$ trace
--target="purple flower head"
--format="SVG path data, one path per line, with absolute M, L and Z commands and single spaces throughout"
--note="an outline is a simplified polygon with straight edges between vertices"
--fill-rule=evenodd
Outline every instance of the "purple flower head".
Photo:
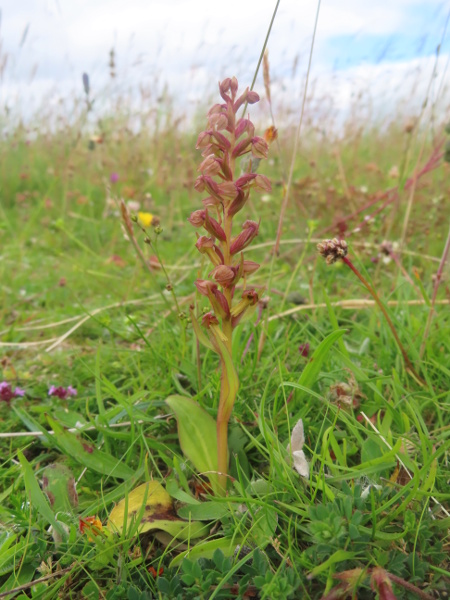
M 11 385 L 5 381 L 0 382 L 0 401 L 3 401 L 9 404 L 12 399 L 16 397 L 21 397 L 25 395 L 25 391 L 18 387 L 15 388 L 15 390 L 12 390 Z
M 112 172 L 110 175 L 110 182 L 113 184 L 117 183 L 119 179 L 119 174 L 115 172 Z
M 298 347 L 301 356 L 306 358 L 307 357 L 308 357 L 310 349 L 310 345 L 307 341 L 306 343 L 300 345 L 299 348 Z
M 76 396 L 77 394 L 77 390 L 71 386 L 70 385 L 66 388 L 65 388 L 61 386 L 57 387 L 53 385 L 49 388 L 48 395 L 51 396 L 55 396 L 61 399 L 66 399 L 70 396 Z

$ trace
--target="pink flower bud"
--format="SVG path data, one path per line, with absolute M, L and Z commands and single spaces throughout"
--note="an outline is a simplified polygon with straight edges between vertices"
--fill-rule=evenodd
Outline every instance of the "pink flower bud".
M 230 314 L 230 310 L 227 299 L 223 293 L 215 285 L 214 288 L 210 288 L 210 292 L 208 295 L 210 301 L 216 315 L 220 316 L 222 318 L 228 317 Z
M 217 199 L 210 196 L 202 200 L 202 202 L 205 208 L 211 207 L 215 207 L 219 205 L 220 205 L 220 203 Z
M 225 200 L 234 200 L 238 194 L 238 190 L 235 184 L 231 181 L 227 182 L 226 182 L 219 184 L 219 192 L 221 197 Z
M 254 306 L 259 300 L 259 296 L 257 292 L 253 289 L 248 289 L 250 290 L 245 290 L 242 295 L 242 298 L 247 300 L 249 303 L 249 305 Z M 259 267 L 259 265 L 256 266 Z
M 247 131 L 248 131 L 250 120 L 248 119 L 240 118 L 238 122 L 235 129 L 235 138 L 238 139 L 241 135 Z M 253 137 L 253 134 L 251 134 L 251 137 Z
M 211 133 L 213 132 L 208 131 L 204 131 L 199 134 L 199 135 L 197 140 L 196 149 L 203 148 L 210 144 L 211 142 Z
M 206 216 L 204 226 L 207 231 L 212 235 L 222 241 L 226 241 L 226 235 L 223 229 L 219 223 L 213 218 L 209 216 L 206 210 Z
M 215 244 L 214 247 L 215 252 L 219 258 L 220 262 L 220 264 L 224 264 L 224 256 L 220 248 Z
M 236 157 L 240 156 L 246 152 L 248 151 L 248 147 L 252 142 L 253 138 L 247 137 L 239 142 L 235 147 L 232 153 L 232 156 L 236 158 Z
M 196 287 L 200 294 L 204 296 L 208 296 L 208 292 L 212 286 L 216 289 L 217 289 L 217 285 L 212 282 L 208 280 L 203 280 L 199 279 L 194 282 Z
M 230 78 L 226 78 L 226 79 L 219 83 L 219 91 L 222 98 L 227 102 L 231 100 L 227 93 L 230 90 L 231 80 Z
M 211 195 L 219 199 L 219 201 L 221 200 L 218 185 L 210 176 L 204 175 L 205 176 L 201 176 L 205 187 L 210 194 Z M 199 190 L 202 191 L 204 190 Z
M 247 99 L 245 100 L 249 103 L 247 104 L 252 104 L 257 103 L 260 99 L 259 95 L 255 92 L 253 91 L 249 91 L 247 95 Z
M 235 76 L 234 75 L 231 79 L 230 85 L 230 89 L 233 96 L 237 93 L 238 87 L 238 82 Z
M 396 596 L 393 592 L 391 583 L 387 572 L 383 568 L 379 567 L 375 567 L 372 572 L 371 581 L 370 581 L 372 590 L 378 592 L 380 600 L 396 600 Z
M 266 176 L 258 174 L 255 179 L 254 186 L 256 189 L 260 189 L 264 191 L 270 192 L 272 188 L 271 185 L 270 181 Z
M 224 109 L 226 109 L 226 105 L 222 104 L 216 104 L 211 107 L 207 114 L 208 118 L 214 114 L 218 114 L 223 113 Z
M 213 154 L 211 154 L 204 159 L 198 168 L 198 171 L 200 171 L 205 175 L 217 175 L 221 170 L 221 161 Z
M 224 135 L 219 132 L 215 131 L 214 133 L 213 131 L 213 136 L 216 140 L 219 146 L 222 150 L 227 150 L 229 149 L 231 145 L 229 141 Z
M 212 270 L 209 275 L 213 277 L 222 287 L 230 287 L 234 281 L 236 274 L 235 270 L 231 267 L 225 265 L 221 265 Z
M 252 148 L 251 150 L 253 155 L 257 158 L 267 158 L 268 154 L 268 145 L 266 141 L 262 137 L 256 136 L 251 139 Z
M 245 190 L 239 189 L 238 193 L 228 208 L 227 213 L 229 217 L 233 216 L 242 209 L 246 202 L 250 194 L 243 191 Z
M 226 115 L 227 114 L 220 113 L 216 113 L 211 115 L 208 119 L 208 123 L 210 127 L 218 131 L 225 129 L 228 125 L 228 119 Z
M 253 104 L 259 101 L 259 95 L 255 92 L 249 90 L 249 88 L 246 88 L 246 89 L 242 95 L 237 99 L 233 107 L 235 114 L 237 111 L 244 102 L 246 102 L 249 104 Z
M 201 227 L 205 224 L 206 216 L 206 210 L 197 210 L 192 213 L 188 219 L 188 220 L 195 228 Z
M 253 221 L 247 220 L 243 225 L 243 231 L 234 238 L 231 243 L 230 248 L 230 253 L 233 255 L 241 251 L 249 245 L 253 239 L 257 236 L 259 228 L 259 224 Z
M 214 243 L 213 238 L 210 238 L 206 236 L 200 236 L 197 241 L 195 245 L 197 248 L 201 253 L 205 253 L 207 248 L 211 249 L 214 247 Z
M 203 148 L 201 155 L 205 158 L 211 154 L 217 155 L 220 151 L 220 150 L 216 144 L 209 144 Z
M 200 236 L 197 241 L 196 246 L 200 253 L 206 254 L 214 266 L 218 266 L 223 263 L 223 255 L 215 244 L 213 239 L 206 236 Z
M 252 173 L 247 173 L 237 179 L 235 183 L 237 187 L 242 188 L 247 185 L 250 181 L 254 180 L 257 176 L 256 174 Z
M 200 175 L 196 180 L 194 185 L 194 189 L 199 192 L 203 192 L 205 190 L 205 186 L 204 179 L 202 175 Z
M 233 179 L 234 174 L 233 173 L 230 162 L 230 155 L 227 151 L 223 153 L 222 164 L 222 171 L 223 177 L 227 180 L 231 182 Z
M 228 77 L 223 80 L 223 81 L 219 83 L 219 88 L 220 92 L 226 93 L 227 92 L 230 90 L 231 80 L 232 79 Z
M 212 312 L 208 312 L 203 316 L 202 321 L 203 326 L 204 326 L 209 329 L 211 326 L 215 325 L 219 325 L 219 322 L 217 318 Z
M 247 275 L 249 275 L 255 272 L 260 268 L 260 264 L 257 263 L 253 261 L 245 260 L 243 262 L 243 273 Z
M 248 86 L 238 99 L 234 102 L 233 109 L 234 113 L 235 112 L 236 114 L 240 107 L 246 100 L 249 90 Z

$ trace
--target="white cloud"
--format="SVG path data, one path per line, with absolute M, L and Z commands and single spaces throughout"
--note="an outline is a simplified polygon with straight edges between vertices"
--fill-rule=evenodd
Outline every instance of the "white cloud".
M 193 101 L 206 92 L 211 93 L 218 79 L 233 73 L 244 83 L 251 79 L 275 4 L 274 0 L 228 0 L 224 2 L 208 0 L 45 0 L 7 0 L 3 7 L 3 52 L 9 54 L 9 64 L 5 73 L 1 92 L 3 100 L 19 96 L 24 106 L 29 106 L 28 98 L 37 102 L 49 88 L 60 94 L 82 93 L 81 74 L 85 71 L 90 74 L 93 93 L 105 92 L 108 81 L 108 52 L 115 47 L 118 73 L 114 88 L 125 90 L 140 83 L 150 87 L 155 98 L 166 84 L 183 100 Z M 417 65 L 413 62 L 379 65 L 366 65 L 332 73 L 333 58 L 325 49 L 328 41 L 343 36 L 389 36 L 417 29 L 439 41 L 443 20 L 438 18 L 444 9 L 441 0 L 427 0 L 427 9 L 434 19 L 423 20 L 423 0 L 380 0 L 371 3 L 358 0 L 323 0 L 320 13 L 312 75 L 317 95 L 331 95 L 335 105 L 346 106 L 358 89 L 372 87 L 375 93 L 389 94 Z M 301 95 L 317 4 L 308 0 L 282 0 L 269 44 L 272 77 L 284 100 L 289 90 L 294 101 Z M 18 47 L 27 23 L 31 26 L 24 47 Z M 298 58 L 297 79 L 292 79 L 293 65 Z M 36 64 L 38 70 L 30 84 L 30 75 Z

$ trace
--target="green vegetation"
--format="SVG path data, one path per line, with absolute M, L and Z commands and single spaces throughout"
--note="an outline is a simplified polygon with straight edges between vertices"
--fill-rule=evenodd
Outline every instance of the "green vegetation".
M 262 266 L 251 278 L 266 300 L 253 320 L 234 331 L 232 354 L 239 371 L 240 386 L 229 427 L 230 482 L 227 497 L 212 497 L 208 483 L 182 455 L 175 417 L 165 400 L 170 396 L 194 398 L 215 420 L 221 386 L 216 354 L 198 345 L 188 317 L 190 304 L 207 307 L 206 299 L 195 293 L 194 281 L 211 270 L 195 249 L 195 235 L 187 219 L 202 199 L 193 188 L 199 156 L 194 144 L 206 121 L 199 115 L 197 131 L 182 129 L 169 109 L 145 114 L 137 131 L 131 114 L 101 115 L 79 103 L 71 119 L 54 126 L 41 122 L 32 129 L 19 124 L 1 140 L 0 277 L 1 379 L 11 386 L 0 404 L 0 598 L 179 599 L 248 598 L 389 598 L 391 586 L 396 598 L 437 597 L 449 587 L 448 540 L 448 485 L 450 346 L 448 267 L 444 269 L 436 297 L 436 312 L 426 333 L 435 283 L 448 232 L 449 165 L 441 160 L 443 134 L 432 138 L 425 124 L 403 128 L 396 118 L 380 127 L 349 123 L 332 139 L 305 129 L 296 162 L 278 256 L 272 255 L 293 139 L 288 127 L 279 126 L 280 155 L 274 143 L 260 170 L 272 180 L 272 192 L 253 195 L 236 219 L 261 221 L 259 235 L 245 255 Z M 351 260 L 382 299 L 415 372 L 411 372 L 386 320 L 368 292 L 342 261 L 328 267 L 316 251 L 316 242 L 345 233 Z M 138 486 L 152 479 L 162 484 L 174 503 L 164 504 L 164 528 L 141 527 L 159 510 L 143 485 L 142 507 L 115 529 L 108 521 L 113 507 Z M 119 204 L 120 198 L 146 222 L 151 246 L 138 226 L 133 232 L 145 259 L 145 266 L 124 234 Z M 310 477 L 300 476 L 291 460 L 290 442 L 293 428 L 302 418 Z M 166 275 L 185 318 L 180 318 Z

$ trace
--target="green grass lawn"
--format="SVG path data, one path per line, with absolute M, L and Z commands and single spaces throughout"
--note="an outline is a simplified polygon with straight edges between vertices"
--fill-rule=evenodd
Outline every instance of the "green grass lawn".
M 292 134 L 280 127 L 281 158 L 274 145 L 262 171 L 272 180 L 272 193 L 253 194 L 241 217 L 261 221 L 259 235 L 245 256 L 262 264 L 251 283 L 264 289 L 267 307 L 235 332 L 232 357 L 239 370 L 240 387 L 229 430 L 231 480 L 226 498 L 214 498 L 180 448 L 176 421 L 164 399 L 173 394 L 192 397 L 215 418 L 221 379 L 216 355 L 198 345 L 187 316 L 190 303 L 206 306 L 205 298 L 195 295 L 194 281 L 210 270 L 194 247 L 196 237 L 187 219 L 202 199 L 193 188 L 199 156 L 195 149 L 196 133 L 185 133 L 168 115 L 165 124 L 135 133 L 121 117 L 99 123 L 102 141 L 92 141 L 81 121 L 34 133 L 21 126 L 1 142 L 0 277 L 1 380 L 26 393 L 0 404 L 0 598 L 181 598 L 391 598 L 386 590 L 392 584 L 396 598 L 444 598 L 449 585 L 448 528 L 450 335 L 448 265 L 438 291 L 435 316 L 424 340 L 434 283 L 448 233 L 449 165 L 440 160 L 404 192 L 406 179 L 426 165 L 438 142 L 392 124 L 382 130 L 350 130 L 340 139 L 325 144 L 319 134 L 306 133 L 298 156 L 278 256 L 272 253 L 283 195 L 282 173 L 291 158 Z M 151 479 L 163 484 L 173 501 L 169 520 L 185 518 L 183 540 L 157 528 L 138 534 L 145 506 L 119 534 L 107 522 L 113 507 L 138 486 Z M 420 380 L 409 373 L 388 324 L 364 287 L 342 262 L 328 267 L 316 252 L 317 241 L 346 231 L 351 260 L 379 292 Z M 159 219 L 159 235 L 150 226 L 151 248 L 137 226 L 134 234 L 150 268 L 143 265 L 123 231 L 118 202 L 120 198 Z M 289 452 L 291 433 L 299 419 L 303 420 L 309 477 L 303 477 L 294 469 Z M 384 191 L 399 186 L 399 198 L 380 211 Z M 180 320 L 166 276 L 154 255 L 161 257 L 183 315 Z M 50 386 L 77 389 L 77 396 L 49 395 Z M 379 248 L 384 239 L 393 243 L 393 259 Z M 98 519 L 90 529 L 88 516 Z

